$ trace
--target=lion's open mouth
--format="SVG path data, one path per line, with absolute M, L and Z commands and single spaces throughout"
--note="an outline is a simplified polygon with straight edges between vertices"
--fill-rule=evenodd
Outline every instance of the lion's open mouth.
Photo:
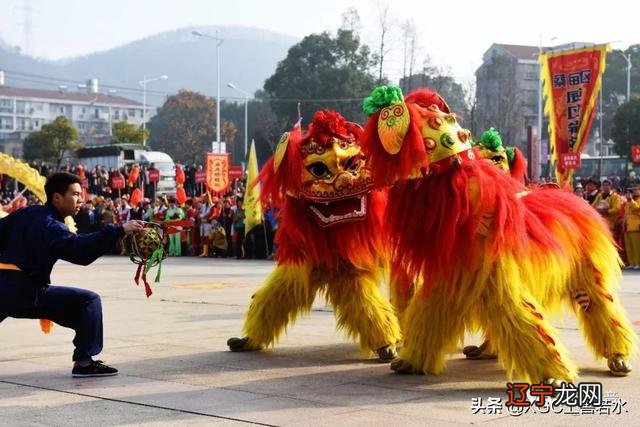
M 312 202 L 308 201 L 308 207 L 314 215 L 314 217 L 320 226 L 330 226 L 342 222 L 361 220 L 365 218 L 366 214 L 366 209 L 367 195 L 363 194 L 358 196 L 329 202 Z

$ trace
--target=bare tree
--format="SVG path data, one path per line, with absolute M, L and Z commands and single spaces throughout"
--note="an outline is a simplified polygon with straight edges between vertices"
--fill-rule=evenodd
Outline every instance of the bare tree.
M 404 22 L 401 26 L 403 42 L 403 77 L 402 81 L 406 83 L 402 89 L 406 92 L 411 91 L 411 77 L 413 74 L 413 69 L 415 62 L 416 38 L 417 38 L 415 26 L 413 20 L 409 19 Z
M 350 6 L 342 15 L 342 24 L 341 28 L 345 30 L 350 31 L 355 34 L 359 34 L 362 26 L 360 17 L 358 12 L 356 8 Z
M 378 84 L 382 83 L 384 60 L 389 48 L 384 45 L 387 40 L 388 33 L 390 29 L 389 14 L 389 8 L 387 3 L 379 0 L 377 4 L 379 21 L 381 34 L 380 36 L 379 59 L 379 71 Z
M 479 127 L 477 122 L 476 111 L 477 102 L 476 91 L 476 84 L 475 79 L 469 79 L 463 83 L 463 87 L 465 98 L 465 102 L 468 108 L 469 114 L 469 118 L 467 126 L 471 132 L 474 136 L 478 137 L 478 133 Z

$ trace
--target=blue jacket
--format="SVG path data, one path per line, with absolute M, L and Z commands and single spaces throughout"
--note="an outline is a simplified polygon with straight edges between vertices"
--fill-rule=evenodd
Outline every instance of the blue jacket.
M 43 286 L 50 283 L 50 275 L 53 267 L 57 260 L 61 259 L 75 264 L 88 265 L 101 256 L 109 252 L 115 245 L 118 238 L 124 234 L 122 225 L 108 225 L 100 231 L 84 234 L 75 234 L 69 231 L 56 209 L 48 204 L 43 206 L 31 206 L 20 209 L 0 220 L 0 263 L 15 264 L 28 276 L 34 284 Z

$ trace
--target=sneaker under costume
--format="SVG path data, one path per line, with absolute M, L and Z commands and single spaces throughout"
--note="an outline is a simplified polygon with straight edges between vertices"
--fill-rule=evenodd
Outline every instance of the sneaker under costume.
M 337 112 L 325 110 L 315 113 L 313 121 L 304 134 L 299 124 L 282 136 L 274 155 L 264 166 L 258 178 L 262 185 L 261 196 L 263 204 L 270 202 L 280 207 L 280 223 L 276 237 L 276 268 L 252 297 L 243 328 L 244 338 L 230 338 L 228 345 L 232 351 L 254 350 L 274 345 L 278 338 L 300 313 L 308 313 L 318 292 L 322 293 L 334 308 L 338 326 L 352 338 L 359 341 L 364 351 L 377 351 L 380 360 L 390 360 L 395 354 L 395 345 L 401 339 L 398 321 L 393 306 L 380 292 L 382 240 L 383 225 L 381 219 L 386 197 L 382 191 L 372 191 L 372 178 L 358 143 L 363 128 L 347 121 Z
M 58 324 L 75 330 L 73 360 L 86 360 L 102 351 L 103 337 L 102 310 L 100 296 L 92 291 L 70 287 L 50 285 L 50 274 L 55 263 L 60 259 L 76 264 L 87 265 L 112 250 L 120 236 L 125 235 L 121 225 L 109 225 L 97 232 L 85 234 L 74 234 L 67 227 L 55 208 L 49 205 L 24 207 L 0 220 L 0 321 L 7 317 L 41 319 L 48 319 Z
M 378 87 L 365 102 L 365 111 L 370 117 L 365 126 L 361 142 L 377 185 L 392 185 L 384 218 L 392 241 L 391 264 L 422 280 L 401 319 L 404 341 L 398 357 L 390 366 L 398 373 L 442 373 L 447 353 L 456 352 L 466 329 L 487 331 L 508 377 L 532 383 L 551 380 L 572 381 L 578 371 L 550 321 L 550 315 L 567 303 L 576 313 L 588 344 L 598 358 L 605 358 L 613 375 L 624 375 L 630 371 L 629 359 L 637 348 L 636 335 L 616 293 L 621 273 L 619 257 L 610 233 L 599 214 L 572 193 L 558 189 L 525 188 L 523 184 L 474 154 L 469 131 L 461 128 L 445 101 L 434 91 L 421 89 L 404 98 L 398 87 Z M 396 115 L 408 120 L 392 120 Z

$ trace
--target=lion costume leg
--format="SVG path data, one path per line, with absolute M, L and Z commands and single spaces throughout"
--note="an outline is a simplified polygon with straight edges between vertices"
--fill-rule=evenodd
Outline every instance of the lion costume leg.
M 588 344 L 596 356 L 606 358 L 612 374 L 618 376 L 626 376 L 631 370 L 629 358 L 637 352 L 637 337 L 614 289 L 618 276 L 617 264 L 610 265 L 602 265 L 600 269 L 593 267 L 579 275 L 571 293 L 572 302 Z
M 438 287 L 434 287 L 427 296 L 420 294 L 422 290 L 417 290 L 416 295 L 411 301 L 402 319 L 402 329 L 404 337 L 403 346 L 399 353 L 399 358 L 392 362 L 391 369 L 400 374 L 417 373 L 440 374 L 445 366 L 445 354 L 456 352 L 458 344 L 463 340 L 465 326 L 464 320 L 467 302 L 441 282 Z
M 338 327 L 346 330 L 349 336 L 354 339 L 359 339 L 363 349 L 376 351 L 381 361 L 389 361 L 395 357 L 395 346 L 401 339 L 400 326 L 393 307 L 380 291 L 376 274 L 362 270 L 346 271 L 342 270 L 333 274 L 326 288 L 327 298 L 334 308 L 337 319 Z
M 277 266 L 264 283 L 253 296 L 245 318 L 243 329 L 245 336 L 241 338 L 230 338 L 227 343 L 231 351 L 247 351 L 256 350 L 273 345 L 288 325 L 294 321 L 298 314 L 310 312 L 319 285 L 310 281 L 312 268 L 309 264 L 286 264 Z
M 519 277 L 517 260 L 504 256 L 496 264 L 484 289 L 482 299 L 485 304 L 484 327 L 491 339 L 492 343 L 498 351 L 498 359 L 506 370 L 508 378 L 515 378 L 532 383 L 554 380 L 559 381 L 572 381 L 577 374 L 577 369 L 569 357 L 566 349 L 560 341 L 554 327 L 549 323 L 541 306 L 532 294 L 521 284 L 523 279 Z
M 417 278 L 413 279 L 409 277 L 405 270 L 398 267 L 392 266 L 390 269 L 389 287 L 391 304 L 395 308 L 398 319 L 401 319 L 407 307 L 415 292 Z

